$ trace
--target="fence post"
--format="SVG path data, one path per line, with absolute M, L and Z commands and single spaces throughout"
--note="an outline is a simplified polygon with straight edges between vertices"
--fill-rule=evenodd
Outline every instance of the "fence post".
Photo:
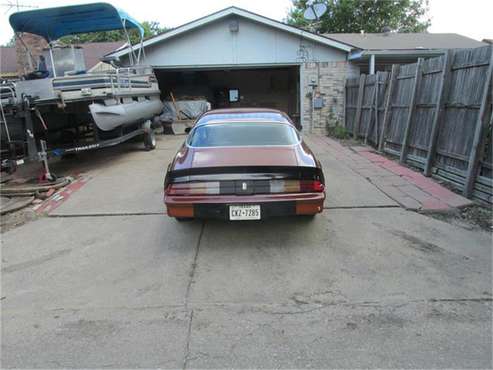
M 444 54 L 443 65 L 443 71 L 440 78 L 438 95 L 435 109 L 432 123 L 427 155 L 427 156 L 423 172 L 425 176 L 430 176 L 433 164 L 441 121 L 443 118 L 445 112 L 446 98 L 446 93 L 448 89 L 453 57 L 453 52 L 449 50 Z
M 374 141 L 375 146 L 378 146 L 378 138 L 379 140 L 378 134 L 379 114 L 378 109 L 379 111 L 379 103 L 380 83 L 380 79 L 381 73 L 377 71 L 376 81 L 377 85 L 376 85 L 375 106 L 375 122 L 374 126 L 375 138 L 375 143 Z
M 487 107 L 487 102 L 493 70 L 493 46 L 489 48 L 491 53 L 490 57 L 490 61 L 485 78 L 485 83 L 482 95 L 481 105 L 476 124 L 472 147 L 470 152 L 463 194 L 469 198 L 472 194 L 479 164 L 480 156 L 480 150 L 482 147 L 482 143 L 484 139 L 484 134 L 487 123 L 486 115 Z
M 415 110 L 416 104 L 416 98 L 422 74 L 421 72 L 422 58 L 418 58 L 416 65 L 416 70 L 415 74 L 414 83 L 411 94 L 411 98 L 409 106 L 407 120 L 406 119 L 405 129 L 401 146 L 400 161 L 401 163 L 405 163 L 407 156 L 409 140 L 411 129 L 410 131 L 413 115 Z
M 365 139 L 364 141 L 366 145 L 368 141 L 368 136 L 370 132 L 370 130 L 372 119 L 372 112 L 376 95 L 378 83 L 378 80 L 376 79 L 374 84 L 370 101 L 371 106 L 370 107 L 370 111 L 369 116 L 370 114 L 370 119 L 367 126 L 365 134 Z M 374 76 L 376 77 L 374 78 L 378 78 L 378 74 Z
M 379 142 L 378 146 L 378 150 L 382 153 L 385 140 L 385 135 L 390 117 L 392 106 L 391 108 L 393 90 L 399 71 L 399 65 L 394 64 L 392 67 L 389 83 L 387 89 L 382 125 Z
M 356 139 L 358 138 L 358 134 L 359 130 L 361 115 L 362 104 L 364 95 L 366 76 L 365 74 L 361 74 L 360 77 L 358 95 L 357 105 L 355 117 L 353 125 L 353 138 Z

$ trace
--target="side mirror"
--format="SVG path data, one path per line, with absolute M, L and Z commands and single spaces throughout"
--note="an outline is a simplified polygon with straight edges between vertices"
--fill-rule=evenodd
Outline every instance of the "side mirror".
M 184 130 L 185 133 L 188 134 L 189 134 L 192 128 L 190 127 L 186 127 Z

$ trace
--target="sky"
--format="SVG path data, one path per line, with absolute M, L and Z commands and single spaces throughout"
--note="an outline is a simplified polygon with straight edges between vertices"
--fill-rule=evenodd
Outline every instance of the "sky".
M 224 8 L 234 5 L 277 20 L 284 20 L 291 5 L 291 0 L 140 0 L 103 0 L 123 9 L 139 21 L 157 21 L 167 27 L 174 27 Z M 429 32 L 438 33 L 458 33 L 479 40 L 486 38 L 493 39 L 493 23 L 490 18 L 493 13 L 493 0 L 430 0 L 429 16 L 433 19 Z M 40 8 L 94 2 L 98 0 L 18 0 L 19 4 L 24 5 L 36 6 Z M 8 22 L 8 17 L 15 9 L 9 10 L 3 5 L 0 9 L 0 45 L 5 43 L 12 37 L 13 33 Z M 1 0 L 0 3 L 15 3 L 17 0 Z M 28 8 L 21 8 L 22 11 Z

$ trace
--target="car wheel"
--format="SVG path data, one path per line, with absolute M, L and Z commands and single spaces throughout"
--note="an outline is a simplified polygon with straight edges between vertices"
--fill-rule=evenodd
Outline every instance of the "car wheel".
M 156 139 L 155 134 L 153 130 L 150 130 L 150 131 L 144 134 L 144 146 L 147 151 L 148 151 L 152 150 L 156 148 Z

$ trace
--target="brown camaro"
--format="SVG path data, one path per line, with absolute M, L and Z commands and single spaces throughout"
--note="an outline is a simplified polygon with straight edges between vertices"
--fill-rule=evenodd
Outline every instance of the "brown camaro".
M 210 111 L 201 116 L 197 121 L 183 144 L 168 167 L 164 185 L 164 202 L 167 208 L 167 214 L 180 220 L 194 218 L 218 218 L 228 220 L 257 220 L 273 216 L 292 215 L 313 215 L 322 212 L 325 195 L 324 176 L 319 162 L 305 143 L 287 115 L 276 110 L 258 109 L 224 109 Z

